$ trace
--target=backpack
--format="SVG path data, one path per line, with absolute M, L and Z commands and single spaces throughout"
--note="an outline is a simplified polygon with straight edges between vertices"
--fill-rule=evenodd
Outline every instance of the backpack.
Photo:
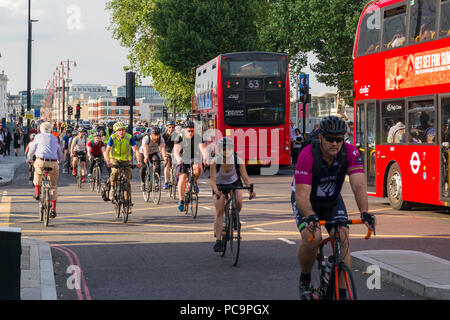
M 305 147 L 311 144 L 312 148 L 313 158 L 313 177 L 317 175 L 320 171 L 322 162 L 321 157 L 320 142 L 318 137 L 319 135 L 319 130 L 317 129 L 311 132 L 307 136 L 302 142 L 299 152 L 299 155 Z M 348 169 L 347 154 L 345 143 L 343 143 L 342 147 L 338 155 L 338 171 L 337 173 L 338 175 L 342 173 L 346 174 Z

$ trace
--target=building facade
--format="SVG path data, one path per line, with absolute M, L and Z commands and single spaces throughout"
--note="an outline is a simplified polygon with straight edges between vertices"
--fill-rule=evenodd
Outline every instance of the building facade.
M 130 106 L 118 106 L 116 102 L 116 97 L 100 97 L 97 99 L 90 99 L 86 101 L 82 105 L 82 110 L 85 109 L 87 110 L 87 118 L 82 119 L 88 120 L 95 123 L 103 123 L 111 121 L 120 121 L 124 122 L 128 124 L 130 119 Z M 136 99 L 136 106 L 133 107 L 133 120 L 139 121 L 141 116 L 140 111 L 143 99 Z
M 5 74 L 3 70 L 0 76 L 0 118 L 7 118 L 8 116 L 8 108 L 7 89 L 7 83 L 8 79 L 6 74 Z

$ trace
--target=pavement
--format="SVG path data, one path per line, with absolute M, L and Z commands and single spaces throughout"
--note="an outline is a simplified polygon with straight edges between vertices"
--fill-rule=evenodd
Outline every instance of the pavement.
M 373 266 L 379 268 L 382 280 L 387 281 L 427 299 L 450 300 L 450 261 L 417 251 L 401 250 L 371 250 L 369 251 L 358 251 L 352 253 L 352 265 L 369 274 L 373 272 Z M 39 240 L 21 236 L 22 249 L 21 262 L 21 300 L 56 300 L 57 298 L 51 250 L 49 244 Z M 18 157 L 12 156 L 0 161 L 0 186 L 11 183 L 14 177 L 15 170 L 24 162 L 24 156 Z M 0 216 L 2 212 L 2 206 L 0 200 Z

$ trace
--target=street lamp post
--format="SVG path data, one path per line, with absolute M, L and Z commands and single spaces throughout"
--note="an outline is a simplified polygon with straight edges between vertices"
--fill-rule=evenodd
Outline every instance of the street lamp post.
M 28 39 L 27 70 L 27 112 L 31 111 L 31 63 L 32 39 L 32 24 L 33 22 L 37 22 L 39 20 L 32 20 L 31 17 L 31 0 L 28 0 Z M 27 127 L 29 131 L 30 122 L 30 120 L 28 117 L 27 120 Z

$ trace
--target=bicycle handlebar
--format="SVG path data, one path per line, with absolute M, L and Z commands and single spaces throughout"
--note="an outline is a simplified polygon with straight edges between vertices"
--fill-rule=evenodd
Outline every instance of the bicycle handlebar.
M 228 192 L 232 190 L 249 190 L 249 193 L 253 193 L 253 189 L 254 185 L 253 184 L 249 184 L 251 185 L 247 187 L 241 186 L 242 187 L 231 186 L 231 185 L 226 187 L 222 187 L 218 188 L 221 189 L 218 191 L 224 191 Z M 219 199 L 220 199 L 220 196 L 216 194 L 216 198 Z M 251 200 L 250 196 L 249 199 L 250 200 Z
M 133 169 L 137 168 L 137 165 L 133 164 L 119 164 L 117 165 L 112 165 L 112 168 L 116 168 L 116 169 L 120 168 L 124 168 L 131 167 L 129 168 Z
M 361 219 L 352 219 L 354 220 L 338 221 L 340 220 L 334 221 L 328 221 L 322 220 L 318 221 L 319 226 L 324 226 L 335 227 L 339 225 L 352 224 L 365 224 L 365 222 Z M 370 227 L 365 237 L 363 238 L 366 240 L 370 239 L 370 238 L 372 234 L 372 230 Z M 314 223 L 314 228 L 312 234 L 307 241 L 312 242 L 314 239 L 314 234 L 316 226 L 316 223 Z M 372 227 L 375 228 L 375 226 Z

